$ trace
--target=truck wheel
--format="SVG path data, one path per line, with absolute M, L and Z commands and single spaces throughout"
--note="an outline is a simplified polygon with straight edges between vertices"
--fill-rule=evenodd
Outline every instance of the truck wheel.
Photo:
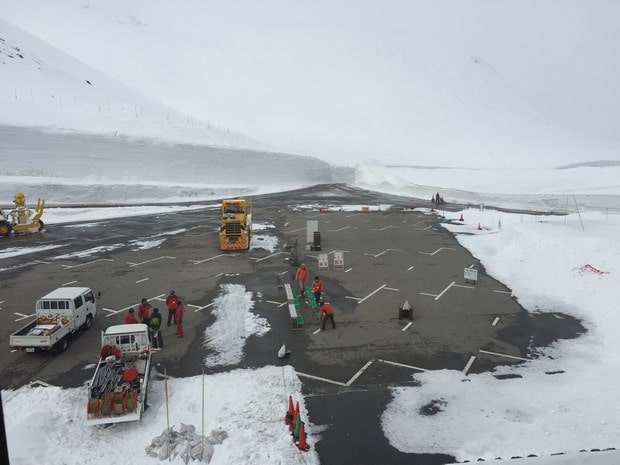
M 82 330 L 86 331 L 92 327 L 92 317 L 91 315 L 87 315 L 85 323 L 82 326 Z
M 45 227 L 44 222 L 41 220 L 38 221 L 39 225 L 38 231 L 42 231 Z
M 66 337 L 56 343 L 56 351 L 59 352 L 63 352 L 67 349 L 68 345 L 68 341 L 67 341 Z
M 4 236 L 5 237 L 9 235 L 11 231 L 11 226 L 8 222 L 4 221 L 0 221 L 0 236 Z

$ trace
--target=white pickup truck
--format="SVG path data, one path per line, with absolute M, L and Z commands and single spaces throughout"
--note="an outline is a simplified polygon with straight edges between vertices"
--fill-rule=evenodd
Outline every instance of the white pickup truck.
M 139 420 L 142 412 L 146 409 L 147 390 L 151 361 L 151 351 L 147 324 L 125 324 L 112 326 L 102 333 L 102 345 L 99 361 L 92 379 L 88 387 L 87 423 L 95 425 Z
M 10 350 L 24 350 L 28 352 L 35 352 L 47 350 L 64 351 L 68 345 L 68 337 L 81 329 L 86 330 L 90 328 L 97 312 L 94 294 L 90 288 L 82 287 L 61 287 L 43 296 L 36 302 L 35 311 L 35 318 L 26 325 L 10 335 Z

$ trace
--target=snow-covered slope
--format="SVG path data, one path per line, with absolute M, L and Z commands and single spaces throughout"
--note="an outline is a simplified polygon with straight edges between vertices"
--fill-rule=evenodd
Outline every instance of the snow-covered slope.
M 12 126 L 35 126 L 76 132 L 144 137 L 169 141 L 188 141 L 217 146 L 229 146 L 255 148 L 265 147 L 239 134 L 223 129 L 217 129 L 166 106 L 128 87 L 68 55 L 0 18 L 0 124 Z
M 173 3 L 161 0 L 86 2 L 79 0 L 21 0 L 0 0 L 1 16 L 116 79 L 184 113 L 231 128 L 284 150 L 314 155 L 334 163 L 352 164 L 370 157 L 391 162 L 462 167 L 547 166 L 618 158 L 618 140 L 592 140 L 592 132 L 569 118 L 558 124 L 558 114 L 526 94 L 529 89 L 552 90 L 557 101 L 571 101 L 570 114 L 588 115 L 590 126 L 614 120 L 619 105 L 605 104 L 602 112 L 592 112 L 591 105 L 618 100 L 611 84 L 620 73 L 619 59 L 605 44 L 614 43 L 613 18 L 618 10 L 609 1 L 566 5 L 561 2 L 502 2 L 501 8 L 483 1 L 391 2 L 388 9 L 382 2 L 338 0 L 332 2 L 268 0 L 260 3 L 240 1 L 220 3 L 195 1 Z M 65 22 L 59 29 L 54 18 Z M 596 83 L 587 80 L 598 75 Z

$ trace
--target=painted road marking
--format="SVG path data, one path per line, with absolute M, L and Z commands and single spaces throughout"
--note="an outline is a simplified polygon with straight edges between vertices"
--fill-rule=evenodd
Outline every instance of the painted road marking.
M 136 281 L 135 282 L 135 283 L 139 283 L 144 282 L 150 279 L 151 278 L 143 278 L 143 279 Z
M 492 326 L 496 326 L 500 319 L 499 317 L 496 317 L 492 323 Z
M 430 370 L 414 366 L 386 360 L 381 359 L 377 359 L 377 361 L 383 363 L 399 367 L 407 368 L 421 371 L 425 372 Z
M 138 266 L 156 261 L 163 259 L 175 259 L 175 257 L 165 256 L 161 256 L 163 257 L 160 257 L 142 262 L 138 263 L 126 262 L 130 267 L 133 267 Z
M 335 232 L 339 232 L 344 230 L 349 229 L 352 227 L 350 226 L 346 226 L 338 229 L 329 229 L 326 231 Z
M 425 252 L 418 252 L 421 254 L 430 255 L 432 256 L 443 250 L 457 250 L 454 248 L 442 247 L 431 253 Z
M 529 359 L 521 357 L 504 354 L 488 351 L 483 350 L 479 350 L 480 353 L 482 353 L 496 356 L 525 361 L 529 361 Z
M 456 287 L 468 289 L 475 289 L 475 287 L 474 286 L 464 285 L 455 284 L 454 288 L 455 287 Z
M 511 291 L 495 290 L 493 290 L 493 292 L 498 293 L 508 294 L 511 295 L 512 293 Z
M 188 304 L 189 307 L 197 308 L 193 311 L 196 312 L 197 312 L 209 307 L 210 307 L 215 304 L 212 302 L 208 304 L 204 306 L 200 306 L 192 304 Z
M 407 330 L 407 329 L 414 323 L 410 322 L 400 331 L 404 331 L 403 332 Z
M 394 291 L 398 291 L 398 289 L 390 288 L 385 284 L 383 284 L 383 285 L 376 289 L 372 292 L 363 298 L 361 298 L 350 296 L 345 296 L 345 298 L 347 298 L 358 301 L 358 303 L 362 303 L 376 293 L 383 289 L 388 290 Z
M 270 258 L 274 257 L 283 253 L 285 252 L 278 252 L 273 254 L 259 259 L 255 259 L 257 263 Z M 253 259 L 255 258 L 251 257 L 249 257 Z
M 102 261 L 107 261 L 111 262 L 115 260 L 109 259 L 99 259 L 93 261 L 80 264 L 76 265 L 61 265 L 64 269 L 68 269 L 75 268 L 91 264 L 96 263 Z
M 350 269 L 345 270 L 345 274 L 346 273 L 352 270 L 352 268 L 348 268 Z
M 360 214 L 358 213 L 354 213 L 356 214 L 348 215 L 343 215 L 347 218 L 351 218 L 352 217 L 357 216 Z
M 373 362 L 374 361 L 370 360 L 356 373 L 354 375 L 346 384 L 346 386 L 350 386 Z
M 411 266 L 407 268 L 407 271 L 412 271 L 410 270 L 414 269 L 414 266 Z
M 436 296 L 434 300 L 439 300 L 443 294 L 449 290 L 454 284 L 455 286 L 455 282 L 454 281 L 444 289 L 440 294 Z
M 79 281 L 76 280 L 74 281 L 73 281 L 61 284 L 61 286 L 65 286 L 76 283 L 77 282 Z
M 372 257 L 376 258 L 390 251 L 403 251 L 400 249 L 387 249 L 377 254 L 374 254 L 366 253 L 364 255 L 374 256 Z
M 386 287 L 383 289 L 394 291 L 399 291 L 399 289 L 387 287 Z
M 314 335 L 315 335 L 323 330 L 320 328 L 319 328 L 312 333 Z
M 206 259 L 197 261 L 198 260 L 190 260 L 191 263 L 192 261 L 194 265 L 199 264 L 215 259 L 227 255 L 225 254 L 220 254 Z
M 370 230 L 375 231 L 383 231 L 390 228 L 400 228 L 399 226 L 395 226 L 389 225 L 382 228 L 376 229 L 378 228 L 370 228 Z
M 464 369 L 463 370 L 463 374 L 465 374 L 466 375 L 476 358 L 475 356 L 471 356 Z
M 304 230 L 306 229 L 306 227 L 302 227 L 294 230 L 289 231 L 292 233 Z
M 347 385 L 344 383 L 312 375 L 307 374 L 300 372 L 296 372 L 297 375 L 300 376 L 325 382 L 337 385 L 346 387 Z
M 21 317 L 13 321 L 20 321 L 24 319 L 30 318 L 35 316 L 35 314 L 26 315 L 21 313 L 15 312 L 15 315 L 17 315 Z

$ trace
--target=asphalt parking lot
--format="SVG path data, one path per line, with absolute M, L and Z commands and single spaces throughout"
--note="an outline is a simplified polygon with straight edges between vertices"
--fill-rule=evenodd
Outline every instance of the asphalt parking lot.
M 100 349 L 99 332 L 112 324 L 120 324 L 128 308 L 137 306 L 143 296 L 165 313 L 164 297 L 173 288 L 186 304 L 185 339 L 174 338 L 174 328 L 164 328 L 164 349 L 156 354 L 156 369 L 178 377 L 200 374 L 207 353 L 202 340 L 205 328 L 215 320 L 210 310 L 222 284 L 241 283 L 256 296 L 254 311 L 268 320 L 272 330 L 262 338 L 249 338 L 240 368 L 286 363 L 294 367 L 303 383 L 311 422 L 324 428 L 319 442 L 314 444 L 323 464 L 447 463 L 450 456 L 402 454 L 389 445 L 380 428 L 379 416 L 391 398 L 390 387 L 415 384 L 412 375 L 423 370 L 452 369 L 467 374 L 492 370 L 494 366 L 519 363 L 536 356 L 536 349 L 560 338 L 576 337 L 583 329 L 576 320 L 553 315 L 527 315 L 505 285 L 488 276 L 480 263 L 439 224 L 446 220 L 437 212 L 408 208 L 415 204 L 427 206 L 423 201 L 360 191 L 336 185 L 254 197 L 254 222 L 273 226 L 268 232 L 280 239 L 276 252 L 258 248 L 242 253 L 221 253 L 216 239 L 220 213 L 215 209 L 189 211 L 149 218 L 132 218 L 50 227 L 48 232 L 2 240 L 0 247 L 41 247 L 39 252 L 3 259 L 0 263 L 2 283 L 0 306 L 5 324 L 0 332 L 0 368 L 2 389 L 13 389 L 34 382 L 70 387 L 81 386 L 90 379 Z M 35 299 L 55 288 L 68 285 L 87 286 L 101 293 L 98 316 L 88 333 L 75 337 L 64 354 L 31 354 L 9 351 L 8 335 L 22 326 L 33 313 Z M 311 276 L 320 275 L 325 285 L 325 299 L 334 307 L 336 327 L 320 331 L 316 311 L 303 301 L 304 328 L 292 330 L 283 285 L 291 282 L 295 267 L 290 264 L 290 246 L 297 241 L 299 260 L 309 267 Z M 307 250 L 307 221 L 317 221 L 321 237 L 321 250 Z M 399 310 L 407 300 L 412 307 L 412 319 L 399 317 Z M 283 342 L 292 353 L 282 362 L 275 355 Z M 477 282 L 465 281 L 465 269 L 477 271 Z M 141 248 L 141 243 L 163 239 L 156 248 Z M 328 269 L 319 269 L 319 254 L 327 257 Z M 347 205 L 368 206 L 370 211 L 342 208 Z M 344 259 L 334 266 L 336 252 Z

